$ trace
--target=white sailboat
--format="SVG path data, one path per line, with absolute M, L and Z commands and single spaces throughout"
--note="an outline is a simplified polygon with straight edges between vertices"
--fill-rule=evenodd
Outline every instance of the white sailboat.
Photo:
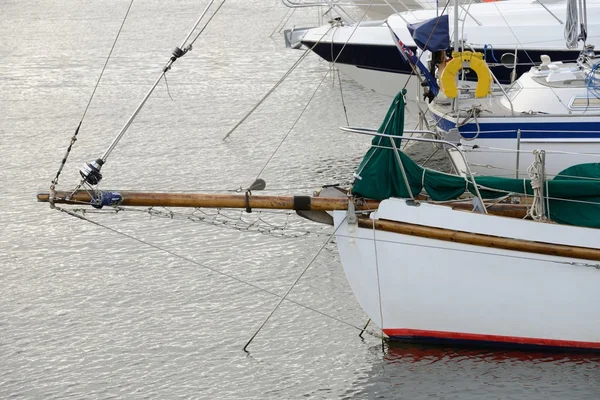
M 542 175 L 530 180 L 492 177 L 454 176 L 419 167 L 398 150 L 401 140 L 428 140 L 376 133 L 372 146 L 359 167 L 351 196 L 257 196 L 249 191 L 244 195 L 175 193 L 102 192 L 85 181 L 85 191 L 50 192 L 38 195 L 38 201 L 50 201 L 55 206 L 62 203 L 100 207 L 197 207 L 264 209 L 269 208 L 319 212 L 330 210 L 333 215 L 335 237 L 344 271 L 356 298 L 367 315 L 390 339 L 516 347 L 528 346 L 573 349 L 600 350 L 600 319 L 598 315 L 600 273 L 600 164 L 585 165 L 565 172 L 565 176 L 546 181 Z M 575 171 L 594 173 L 573 178 Z M 523 204 L 515 204 L 509 199 L 519 199 Z M 474 197 L 463 197 L 465 193 L 475 193 Z
M 514 179 L 465 176 L 444 174 L 418 166 L 399 150 L 402 140 L 429 141 L 459 149 L 451 143 L 440 140 L 402 137 L 404 102 L 402 94 L 396 98 L 378 133 L 371 133 L 374 137 L 371 147 L 357 170 L 355 183 L 347 194 L 312 196 L 262 196 L 252 193 L 265 187 L 260 179 L 242 194 L 147 193 L 100 190 L 101 170 L 108 156 L 151 94 L 151 90 L 101 158 L 86 164 L 81 171 L 81 181 L 68 191 L 57 191 L 58 177 L 70 151 L 70 146 L 48 193 L 39 193 L 38 201 L 49 202 L 52 207 L 77 216 L 72 209 L 63 208 L 62 204 L 89 205 L 97 208 L 114 207 L 122 213 L 130 207 L 241 208 L 250 212 L 256 208 L 291 209 L 300 211 L 331 212 L 342 265 L 353 292 L 366 313 L 391 339 L 443 342 L 474 342 L 487 345 L 536 346 L 600 350 L 600 319 L 598 315 L 600 276 L 600 170 L 597 164 L 574 167 L 549 181 L 544 178 L 543 152 L 535 162 L 531 179 Z M 174 62 L 191 48 L 190 34 L 183 44 L 175 49 L 154 87 L 169 70 Z
M 466 49 L 483 53 L 491 69 L 500 82 L 504 84 L 510 83 L 513 68 L 508 68 L 502 63 L 503 57 L 516 59 L 515 68 L 517 76 L 527 72 L 531 66 L 539 64 L 541 55 L 548 55 L 553 61 L 574 62 L 582 49 L 566 47 L 564 33 L 567 22 L 567 1 L 543 2 L 524 0 L 508 0 L 499 2 L 458 5 L 457 10 L 460 18 L 459 33 Z M 408 79 L 412 73 L 410 65 L 403 61 L 390 34 L 390 28 L 400 40 L 413 51 L 417 52 L 417 47 L 406 26 L 422 22 L 436 17 L 443 9 L 398 12 L 383 21 L 366 21 L 357 25 L 334 22 L 321 27 L 310 29 L 301 35 L 300 42 L 326 61 L 333 63 L 344 74 L 368 89 L 393 97 L 405 86 L 408 90 L 408 100 L 414 100 L 418 94 L 416 78 Z M 587 2 L 588 28 L 588 41 L 596 44 L 600 38 L 600 2 L 592 0 Z M 454 13 L 454 8 L 450 5 L 445 11 L 449 16 Z M 454 38 L 454 28 L 450 26 L 450 35 Z M 425 62 L 429 57 L 427 53 L 421 58 Z
M 598 161 L 600 154 L 600 77 L 598 71 L 600 60 L 592 45 L 586 45 L 585 25 L 582 20 L 582 32 L 579 36 L 585 45 L 577 61 L 572 63 L 554 62 L 546 55 L 542 55 L 542 64 L 531 68 L 505 90 L 498 86 L 491 90 L 492 76 L 483 58 L 483 54 L 469 51 L 454 52 L 451 61 L 442 60 L 438 66 L 439 83 L 442 91 L 428 106 L 432 127 L 445 138 L 450 138 L 460 144 L 472 171 L 481 174 L 507 176 L 517 176 L 526 174 L 526 168 L 533 162 L 532 151 L 536 149 L 546 150 L 545 173 L 552 177 L 573 164 Z M 471 69 L 470 75 L 478 80 L 476 87 L 462 79 L 460 70 Z M 461 156 L 449 149 L 458 171 L 466 172 Z M 454 47 L 460 49 L 460 42 L 456 41 Z

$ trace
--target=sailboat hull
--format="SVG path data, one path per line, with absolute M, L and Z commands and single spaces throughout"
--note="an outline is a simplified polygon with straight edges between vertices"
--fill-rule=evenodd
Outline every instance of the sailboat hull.
M 600 301 L 600 263 L 596 261 L 490 247 L 377 230 L 348 224 L 344 211 L 335 211 L 334 216 L 338 247 L 347 279 L 359 303 L 371 319 L 392 339 L 441 342 L 470 342 L 515 347 L 538 346 L 600 350 L 600 319 L 597 314 Z M 490 236 L 568 246 L 582 246 L 596 249 L 600 239 L 600 233 L 592 229 L 542 223 L 457 211 L 447 207 L 425 204 L 413 207 L 400 199 L 390 199 L 382 202 L 374 218 L 385 220 Z
M 501 115 L 496 117 L 484 115 L 458 128 L 460 133 L 463 153 L 473 173 L 482 175 L 505 176 L 514 177 L 517 170 L 520 177 L 527 176 L 527 169 L 534 160 L 533 151 L 538 149 L 547 151 L 545 167 L 548 176 L 554 176 L 574 164 L 598 162 L 598 155 L 600 151 L 600 133 L 597 115 L 560 115 L 556 116 L 542 114 L 538 115 L 509 116 Z M 439 110 L 430 108 L 437 125 L 444 133 L 456 127 L 456 121 Z M 456 165 L 462 164 L 462 156 L 450 151 Z M 459 167 L 462 172 L 466 172 L 465 168 Z

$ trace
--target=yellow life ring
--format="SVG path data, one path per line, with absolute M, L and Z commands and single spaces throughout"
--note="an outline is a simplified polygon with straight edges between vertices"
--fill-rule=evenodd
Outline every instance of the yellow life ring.
M 463 68 L 467 67 L 476 72 L 478 80 L 475 91 L 475 97 L 480 98 L 487 96 L 490 92 L 491 85 L 492 81 L 491 74 L 486 63 L 483 59 L 483 53 L 467 51 L 462 52 L 453 52 L 451 61 L 446 64 L 440 76 L 441 86 L 444 93 L 448 98 L 455 98 L 459 95 L 455 80 L 457 73 Z

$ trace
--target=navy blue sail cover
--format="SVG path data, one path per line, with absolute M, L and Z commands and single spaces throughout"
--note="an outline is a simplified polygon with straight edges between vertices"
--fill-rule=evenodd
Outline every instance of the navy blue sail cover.
M 446 50 L 450 47 L 449 28 L 448 15 L 445 15 L 421 22 L 407 25 L 407 27 L 414 41 L 421 50 L 427 50 L 433 52 Z

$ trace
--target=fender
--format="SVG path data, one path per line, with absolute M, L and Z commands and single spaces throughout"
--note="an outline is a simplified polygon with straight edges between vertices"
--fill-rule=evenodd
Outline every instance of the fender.
M 469 68 L 475 72 L 478 78 L 475 93 L 476 98 L 486 97 L 490 92 L 492 77 L 486 62 L 483 59 L 483 53 L 467 51 L 461 52 L 453 52 L 451 61 L 447 63 L 441 74 L 440 80 L 443 92 L 449 98 L 456 98 L 458 94 L 455 78 L 458 72 L 464 68 Z

